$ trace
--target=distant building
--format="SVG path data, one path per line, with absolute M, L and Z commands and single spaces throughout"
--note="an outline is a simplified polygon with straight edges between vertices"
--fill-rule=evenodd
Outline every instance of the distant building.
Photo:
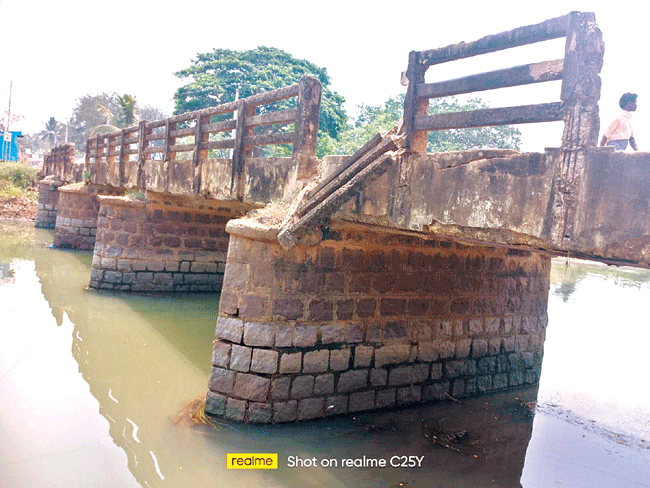
M 18 151 L 17 138 L 22 137 L 22 131 L 5 131 L 3 130 L 0 134 L 0 161 L 18 161 Z

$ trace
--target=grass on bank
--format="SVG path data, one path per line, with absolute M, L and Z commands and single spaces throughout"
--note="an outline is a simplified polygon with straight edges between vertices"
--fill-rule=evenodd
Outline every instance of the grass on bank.
M 35 191 L 36 181 L 36 169 L 29 165 L 21 162 L 0 162 L 0 198 L 19 198 L 23 197 L 35 200 L 37 199 L 37 192 Z

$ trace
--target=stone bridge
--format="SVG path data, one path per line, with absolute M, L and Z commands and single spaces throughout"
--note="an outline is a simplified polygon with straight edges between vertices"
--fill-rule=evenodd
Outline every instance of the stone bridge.
M 90 288 L 125 291 L 221 291 L 206 411 L 240 421 L 258 423 L 285 422 L 449 398 L 477 395 L 538 383 L 545 337 L 551 256 L 567 255 L 618 264 L 650 266 L 650 154 L 616 152 L 611 148 L 598 148 L 600 81 L 604 44 L 593 14 L 574 12 L 565 16 L 465 43 L 410 53 L 403 121 L 394 131 L 378 134 L 352 156 L 315 158 L 320 86 L 310 77 L 293 86 L 199 112 L 186 114 L 89 140 L 82 182 L 58 186 L 74 173 L 69 163 L 46 166 L 46 174 L 58 174 L 41 182 L 42 215 L 36 225 L 47 225 L 58 197 L 54 244 L 94 251 Z M 428 131 L 563 120 L 565 129 L 559 146 L 537 154 L 491 149 L 426 154 Z M 432 83 L 424 82 L 427 68 L 441 63 L 556 38 L 566 38 L 565 58 Z M 558 102 L 429 116 L 429 98 L 557 80 L 562 80 Z M 292 145 L 290 158 L 264 157 L 258 147 L 276 143 Z M 274 112 L 255 107 L 291 98 L 289 108 Z

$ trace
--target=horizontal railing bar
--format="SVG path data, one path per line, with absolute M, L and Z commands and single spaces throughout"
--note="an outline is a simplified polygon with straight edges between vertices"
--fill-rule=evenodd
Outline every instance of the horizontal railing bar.
M 186 129 L 181 129 L 170 131 L 170 136 L 174 137 L 194 136 L 196 133 L 196 128 L 188 128 Z
M 295 132 L 284 132 L 282 133 L 266 134 L 251 136 L 245 136 L 243 139 L 243 144 L 246 146 L 255 146 L 277 144 L 285 144 L 292 143 L 295 136 Z
M 186 144 L 184 145 L 171 145 L 170 147 L 170 151 L 173 152 L 180 152 L 193 151 L 196 145 L 192 144 Z
M 236 128 L 236 120 L 231 119 L 231 120 L 207 124 L 203 124 L 201 127 L 201 131 L 204 133 L 212 133 L 223 132 L 233 130 Z
M 226 140 L 210 141 L 204 142 L 199 144 L 199 149 L 203 150 L 216 149 L 232 149 L 235 147 L 235 143 L 234 139 L 224 139 Z
M 501 108 L 484 109 L 471 111 L 417 116 L 415 118 L 415 130 L 443 130 L 517 124 L 558 121 L 562 120 L 562 102 L 553 103 Z
M 464 77 L 440 82 L 421 84 L 417 85 L 417 98 L 435 98 L 487 90 L 545 82 L 561 80 L 563 72 L 563 59 L 528 64 Z
M 286 124 L 295 122 L 298 116 L 298 109 L 286 109 L 288 110 L 277 111 L 249 117 L 246 118 L 246 127 L 262 126 L 276 124 Z
M 425 67 L 451 61 L 525 45 L 558 38 L 565 37 L 568 29 L 569 15 L 559 17 L 547 20 L 538 24 L 520 27 L 509 31 L 487 36 L 469 43 L 462 42 L 437 49 L 423 51 L 419 52 L 419 60 Z

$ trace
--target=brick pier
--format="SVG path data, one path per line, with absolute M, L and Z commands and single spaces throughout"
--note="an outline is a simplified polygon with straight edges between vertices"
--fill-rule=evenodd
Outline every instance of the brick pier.
M 214 201 L 214 208 L 208 206 L 210 202 L 203 202 L 204 206 L 188 206 L 183 199 L 167 195 L 163 198 L 144 201 L 127 197 L 102 197 L 89 288 L 141 292 L 216 292 L 221 289 L 229 238 L 224 229 L 228 220 L 243 214 L 244 210 Z
M 50 175 L 39 181 L 39 197 L 37 211 L 35 219 L 35 227 L 40 228 L 46 228 L 53 229 L 55 228 L 59 199 L 59 193 L 58 188 L 65 183 L 57 176 Z
M 53 245 L 59 248 L 82 250 L 93 250 L 95 243 L 95 238 L 99 208 L 99 195 L 119 194 L 123 191 L 111 187 L 88 185 L 80 182 L 59 187 L 58 209 L 56 213 L 56 222 Z
M 550 259 L 546 254 L 481 244 L 467 244 L 415 234 L 383 232 L 352 224 L 333 224 L 325 240 L 312 247 L 298 246 L 287 252 L 278 245 L 272 230 L 257 230 L 240 219 L 228 225 L 231 236 L 216 332 L 206 412 L 250 423 L 288 422 L 399 405 L 487 393 L 536 383 L 539 378 L 547 320 Z

